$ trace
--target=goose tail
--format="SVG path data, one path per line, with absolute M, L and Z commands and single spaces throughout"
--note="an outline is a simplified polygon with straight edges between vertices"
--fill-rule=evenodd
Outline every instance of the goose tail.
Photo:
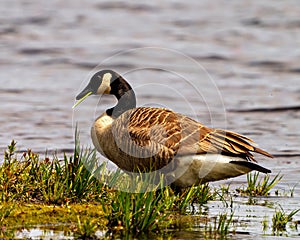
M 271 173 L 271 170 L 270 170 L 259 165 L 253 162 L 245 161 L 230 161 L 230 163 L 241 166 L 244 166 L 249 168 L 253 170 L 254 170 L 267 174 L 267 173 Z

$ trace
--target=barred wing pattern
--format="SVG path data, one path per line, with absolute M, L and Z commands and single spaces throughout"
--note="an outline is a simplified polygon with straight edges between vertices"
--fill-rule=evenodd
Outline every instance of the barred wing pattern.
M 129 166 L 136 166 L 141 170 L 160 169 L 168 164 L 177 156 L 208 154 L 220 154 L 243 158 L 250 162 L 255 162 L 252 152 L 259 153 L 272 158 L 270 154 L 261 149 L 254 146 L 254 142 L 249 138 L 233 132 L 217 129 L 209 128 L 194 120 L 188 117 L 163 108 L 154 108 L 140 107 L 134 109 L 128 110 L 113 122 L 112 127 L 114 138 L 119 149 L 124 153 L 122 159 L 116 161 L 122 161 L 123 168 L 130 171 L 136 171 Z

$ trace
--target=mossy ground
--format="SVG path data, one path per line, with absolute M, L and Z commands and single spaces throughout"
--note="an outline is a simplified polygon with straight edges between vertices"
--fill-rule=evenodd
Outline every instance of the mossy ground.
M 38 227 L 42 229 L 44 228 L 56 230 L 63 230 L 70 229 L 76 231 L 78 223 L 78 218 L 83 222 L 87 220 L 94 221 L 96 222 L 98 227 L 104 229 L 107 223 L 107 221 L 102 210 L 102 206 L 100 204 L 86 203 L 75 203 L 63 205 L 34 204 L 25 203 L 19 204 L 13 204 L 5 203 L 0 206 L 1 210 L 4 209 L 11 209 L 10 215 L 6 217 L 2 224 L 7 230 L 20 230 L 28 228 Z

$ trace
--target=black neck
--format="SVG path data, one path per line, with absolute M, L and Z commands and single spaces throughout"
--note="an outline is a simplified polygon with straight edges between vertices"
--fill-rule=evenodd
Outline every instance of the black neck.
M 136 107 L 136 99 L 135 94 L 130 85 L 120 76 L 114 80 L 111 84 L 111 89 L 110 94 L 113 94 L 118 100 L 118 101 L 117 105 L 112 108 L 106 110 L 106 114 L 115 118 L 116 118 L 126 111 L 128 110 Z

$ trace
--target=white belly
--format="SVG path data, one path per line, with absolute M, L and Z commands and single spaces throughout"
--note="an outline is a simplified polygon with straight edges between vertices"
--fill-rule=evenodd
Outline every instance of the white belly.
M 168 174 L 169 181 L 174 181 L 175 185 L 182 187 L 187 187 L 196 184 L 225 179 L 238 176 L 247 173 L 251 171 L 252 169 L 246 166 L 238 165 L 229 162 L 234 161 L 247 161 L 241 158 L 215 154 L 204 154 L 202 155 L 195 155 L 179 157 L 175 160 L 176 162 L 176 170 Z

